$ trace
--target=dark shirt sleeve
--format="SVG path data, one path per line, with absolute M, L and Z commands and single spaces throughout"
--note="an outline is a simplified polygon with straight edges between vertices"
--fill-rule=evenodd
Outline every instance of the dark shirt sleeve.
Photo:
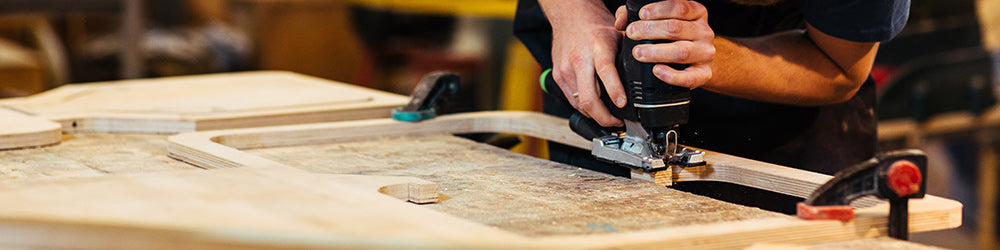
M 552 40 L 552 29 L 548 21 L 536 0 L 519 0 L 513 25 L 515 35 L 527 48 L 542 68 L 552 68 L 551 54 Z
M 822 32 L 835 37 L 856 42 L 881 42 L 889 40 L 900 32 L 904 27 L 908 17 L 910 2 L 909 0 L 802 0 L 802 10 L 805 21 Z

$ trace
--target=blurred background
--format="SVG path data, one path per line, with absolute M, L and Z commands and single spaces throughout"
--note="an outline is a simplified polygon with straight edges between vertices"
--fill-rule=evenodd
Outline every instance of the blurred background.
M 540 92 L 536 86 L 539 67 L 511 33 L 516 0 L 1 0 L 0 5 L 0 98 L 27 96 L 70 83 L 255 70 L 286 70 L 407 95 L 424 73 L 445 68 L 462 75 L 462 93 L 453 105 L 453 111 L 504 110 L 541 110 Z M 913 241 L 958 249 L 996 249 L 1000 219 L 997 203 L 1000 114 L 996 101 L 1000 88 L 1000 52 L 1000 0 L 963 0 L 949 1 L 913 0 L 909 21 L 901 35 L 881 45 L 873 75 L 879 85 L 880 151 L 901 148 L 923 148 L 931 158 L 929 193 L 961 201 L 965 205 L 963 227 L 954 230 L 916 234 Z M 546 158 L 543 143 L 528 139 L 514 150 Z

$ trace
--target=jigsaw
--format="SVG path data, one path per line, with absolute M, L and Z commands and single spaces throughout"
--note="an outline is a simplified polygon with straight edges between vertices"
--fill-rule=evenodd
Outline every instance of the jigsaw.
M 615 61 L 623 87 L 626 91 L 628 103 L 624 108 L 617 108 L 611 101 L 606 91 L 601 87 L 601 99 L 614 116 L 624 120 L 624 128 L 603 128 L 594 121 L 577 112 L 570 117 L 570 127 L 577 133 L 595 143 L 591 154 L 600 160 L 610 162 L 648 173 L 668 170 L 670 165 L 687 166 L 705 165 L 703 151 L 686 148 L 678 144 L 678 133 L 674 130 L 679 126 L 687 123 L 691 98 L 690 89 L 670 85 L 656 78 L 652 71 L 655 64 L 638 62 L 632 55 L 633 47 L 643 44 L 669 43 L 669 40 L 633 40 L 625 37 Z M 542 73 L 540 80 L 543 91 L 560 98 L 565 104 L 570 105 L 563 92 L 557 85 L 549 69 Z M 628 11 L 628 24 L 639 20 L 638 11 L 644 6 L 658 0 L 630 0 L 625 4 Z M 666 64 L 671 67 L 682 70 L 688 66 L 680 64 Z

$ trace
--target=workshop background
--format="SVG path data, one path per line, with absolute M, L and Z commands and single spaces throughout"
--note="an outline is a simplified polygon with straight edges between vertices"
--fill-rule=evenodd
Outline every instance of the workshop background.
M 516 0 L 105 0 L 101 1 L 45 0 L 0 0 L 0 97 L 27 96 L 68 83 L 254 70 L 285 70 L 407 95 L 424 73 L 446 68 L 462 75 L 462 94 L 453 103 L 452 112 L 484 110 L 541 110 L 540 92 L 536 84 L 540 70 L 528 53 L 512 35 L 511 24 Z M 1000 111 L 997 107 L 1000 77 L 996 74 L 1000 60 L 1000 0 L 967 0 L 949 1 L 913 0 L 907 28 L 893 41 L 882 44 L 873 74 L 879 85 L 880 150 L 913 147 L 924 149 L 931 159 L 929 193 L 958 200 L 965 205 L 963 226 L 957 229 L 913 235 L 914 241 L 942 247 L 965 249 L 996 249 L 1000 219 L 997 206 Z M 514 150 L 545 158 L 544 143 L 528 139 Z

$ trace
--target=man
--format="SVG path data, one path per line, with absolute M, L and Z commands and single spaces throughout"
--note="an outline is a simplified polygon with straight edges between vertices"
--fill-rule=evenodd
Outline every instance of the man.
M 909 0 L 705 0 L 701 1 L 667 0 L 647 5 L 638 12 L 641 20 L 626 26 L 622 0 L 523 0 L 518 3 L 518 13 L 515 19 L 515 32 L 544 68 L 552 68 L 554 77 L 574 107 L 564 107 L 552 97 L 546 97 L 545 112 L 565 116 L 575 109 L 605 126 L 617 126 L 623 123 L 611 115 L 599 98 L 600 88 L 604 88 L 618 107 L 625 105 L 625 95 L 613 62 L 623 34 L 635 40 L 672 40 L 676 42 L 638 46 L 631 52 L 639 61 L 661 64 L 654 67 L 654 75 L 668 84 L 693 88 L 689 123 L 678 129 L 682 144 L 793 167 L 831 174 L 842 168 L 869 158 L 874 154 L 876 141 L 875 90 L 869 73 L 880 42 L 888 40 L 901 30 L 908 17 Z M 593 161 L 590 153 L 552 144 L 550 155 L 553 160 L 618 174 L 627 174 Z M 663 63 L 690 64 L 685 70 L 674 70 Z

